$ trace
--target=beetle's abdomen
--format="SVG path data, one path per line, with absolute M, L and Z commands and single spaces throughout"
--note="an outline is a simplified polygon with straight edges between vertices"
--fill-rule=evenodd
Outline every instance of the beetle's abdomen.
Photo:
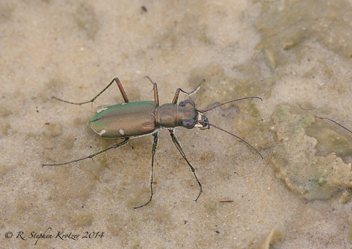
M 88 123 L 91 129 L 95 132 L 102 137 L 109 138 L 129 137 L 142 135 L 150 133 L 155 130 L 155 116 L 154 114 L 156 106 L 154 102 L 150 101 L 145 101 L 143 102 L 134 102 L 122 104 L 111 106 L 95 115 Z

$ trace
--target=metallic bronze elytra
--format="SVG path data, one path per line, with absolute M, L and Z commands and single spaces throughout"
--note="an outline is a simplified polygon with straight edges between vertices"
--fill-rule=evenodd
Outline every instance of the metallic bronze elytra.
M 67 101 L 53 97 L 55 99 L 69 104 L 80 105 L 92 102 L 96 99 L 115 82 L 121 93 L 125 103 L 112 106 L 98 110 L 98 112 L 88 123 L 90 127 L 95 133 L 104 138 L 124 138 L 123 141 L 91 155 L 78 159 L 67 162 L 55 164 L 44 164 L 41 166 L 56 166 L 68 164 L 91 158 L 113 148 L 120 147 L 128 143 L 128 139 L 148 135 L 154 135 L 154 140 L 152 150 L 152 160 L 150 182 L 150 199 L 144 204 L 140 206 L 134 207 L 134 209 L 140 208 L 147 205 L 151 202 L 153 195 L 153 172 L 155 151 L 158 143 L 159 129 L 164 128 L 168 129 L 172 140 L 175 146 L 187 163 L 193 173 L 196 180 L 199 186 L 200 191 L 195 201 L 198 200 L 202 192 L 202 186 L 192 165 L 188 160 L 175 134 L 175 127 L 183 127 L 188 129 L 197 128 L 202 130 L 207 129 L 211 126 L 234 136 L 247 144 L 259 154 L 263 158 L 261 154 L 251 145 L 243 139 L 221 128 L 209 123 L 208 119 L 203 113 L 209 111 L 226 104 L 245 99 L 251 99 L 256 98 L 262 100 L 260 97 L 249 97 L 228 101 L 206 110 L 196 110 L 194 102 L 190 99 L 181 102 L 177 105 L 179 94 L 181 92 L 189 96 L 196 92 L 200 87 L 204 80 L 191 92 L 186 92 L 180 88 L 177 89 L 172 102 L 159 106 L 159 100 L 157 86 L 149 77 L 147 77 L 153 85 L 154 95 L 154 101 L 129 102 L 127 95 L 121 83 L 118 78 L 114 78 L 101 92 L 89 101 L 77 103 Z

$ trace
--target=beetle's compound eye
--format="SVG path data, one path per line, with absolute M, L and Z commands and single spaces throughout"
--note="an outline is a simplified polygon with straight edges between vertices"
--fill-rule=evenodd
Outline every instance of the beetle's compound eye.
M 192 129 L 193 128 L 195 124 L 195 120 L 193 119 L 183 119 L 182 122 L 182 126 L 188 129 Z
M 195 104 L 191 99 L 186 99 L 188 100 L 185 100 L 179 103 L 179 106 L 184 106 L 189 103 L 190 104 L 191 104 L 194 108 Z

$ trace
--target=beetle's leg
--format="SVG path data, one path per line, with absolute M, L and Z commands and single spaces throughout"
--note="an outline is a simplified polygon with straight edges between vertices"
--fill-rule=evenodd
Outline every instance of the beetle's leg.
M 90 155 L 86 157 L 78 159 L 77 159 L 67 162 L 55 164 L 42 164 L 43 168 L 45 166 L 55 166 L 64 165 L 68 164 L 73 163 L 87 159 L 95 157 L 95 156 L 100 154 L 104 152 L 113 148 L 117 148 L 127 144 L 129 139 L 129 137 L 126 137 L 125 140 L 112 146 L 98 152 Z
M 153 146 L 152 151 L 152 163 L 151 167 L 150 184 L 150 189 L 151 193 L 150 198 L 147 203 L 144 204 L 140 206 L 133 208 L 135 209 L 143 207 L 147 205 L 151 202 L 153 194 L 153 173 L 154 161 L 154 157 L 157 145 L 158 145 L 158 132 L 157 132 L 153 134 L 154 138 Z
M 154 96 L 155 103 L 158 108 L 159 105 L 159 100 L 158 93 L 157 84 L 152 81 L 149 76 L 146 76 L 151 82 L 153 84 Z
M 116 77 L 98 94 L 95 97 L 88 101 L 78 103 L 66 101 L 55 97 L 53 95 L 52 99 L 53 98 L 60 101 L 67 103 L 76 105 L 80 105 L 92 102 L 96 99 L 106 90 L 115 82 L 116 82 L 119 89 L 122 95 L 125 102 L 126 103 L 130 102 L 129 101 L 126 93 L 121 83 L 117 77 Z
M 200 196 L 202 192 L 202 186 L 197 176 L 194 168 L 191 164 L 186 157 L 185 153 L 184 153 L 182 148 L 178 140 L 174 134 L 174 130 L 169 130 L 172 140 L 174 144 L 180 153 L 186 161 L 189 166 L 191 169 L 195 177 L 200 188 L 200 190 L 199 194 L 195 200 L 196 202 Z
M 187 95 L 189 96 L 197 92 L 199 89 L 201 85 L 205 80 L 203 79 L 199 85 L 192 91 L 188 93 L 189 92 L 186 92 L 180 88 L 177 89 L 173 100 L 172 103 L 173 104 L 177 104 L 178 99 L 180 91 L 181 92 L 182 92 Z

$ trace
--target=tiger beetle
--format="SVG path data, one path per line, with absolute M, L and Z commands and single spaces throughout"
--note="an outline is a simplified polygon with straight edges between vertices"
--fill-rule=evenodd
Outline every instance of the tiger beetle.
M 199 85 L 193 91 L 188 93 L 180 88 L 177 89 L 172 102 L 159 106 L 159 101 L 157 85 L 147 75 L 147 77 L 153 85 L 154 95 L 154 101 L 129 102 L 127 95 L 121 83 L 118 78 L 114 78 L 100 93 L 90 100 L 85 102 L 77 103 L 67 101 L 54 97 L 54 99 L 67 103 L 77 105 L 81 105 L 94 102 L 97 98 L 115 82 L 116 82 L 124 100 L 124 103 L 111 106 L 107 108 L 98 109 L 98 113 L 88 122 L 89 127 L 97 134 L 104 138 L 124 138 L 123 141 L 86 157 L 62 163 L 52 164 L 44 164 L 41 166 L 58 166 L 73 163 L 94 157 L 110 149 L 120 147 L 127 144 L 130 138 L 135 138 L 148 135 L 153 135 L 154 139 L 152 150 L 152 157 L 150 183 L 150 199 L 144 204 L 133 208 L 136 209 L 146 206 L 151 202 L 153 195 L 153 177 L 154 157 L 158 142 L 159 128 L 167 128 L 175 146 L 187 163 L 193 173 L 196 180 L 199 186 L 200 191 L 195 201 L 198 200 L 202 192 L 202 186 L 192 165 L 188 160 L 178 140 L 175 135 L 175 127 L 183 127 L 189 129 L 198 128 L 202 130 L 207 129 L 211 126 L 235 137 L 244 142 L 253 149 L 263 158 L 261 154 L 251 145 L 243 139 L 210 123 L 204 113 L 226 104 L 245 99 L 262 99 L 258 97 L 246 97 L 225 102 L 205 110 L 196 110 L 194 102 L 190 99 L 181 102 L 177 105 L 179 94 L 181 92 L 189 96 L 198 91 L 201 85 L 205 80 L 203 79 Z

